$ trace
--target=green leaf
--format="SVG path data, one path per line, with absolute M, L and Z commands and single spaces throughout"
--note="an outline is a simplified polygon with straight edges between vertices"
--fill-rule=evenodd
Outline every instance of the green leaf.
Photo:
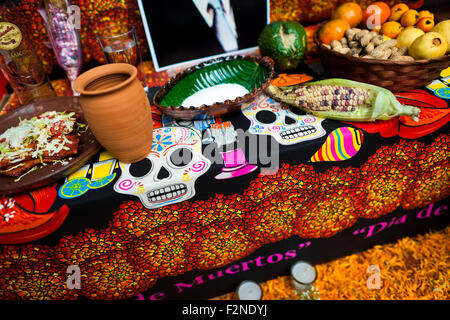
M 250 92 L 259 87 L 264 83 L 268 76 L 269 70 L 253 61 L 245 60 L 229 60 L 215 63 L 205 66 L 187 75 L 177 82 L 167 93 L 163 98 L 160 104 L 163 106 L 181 106 L 183 101 L 190 96 L 203 89 L 217 85 L 224 84 L 238 84 L 243 86 Z

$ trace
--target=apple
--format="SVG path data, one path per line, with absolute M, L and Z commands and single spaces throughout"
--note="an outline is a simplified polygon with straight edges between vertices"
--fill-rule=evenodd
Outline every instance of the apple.
M 435 32 L 428 32 L 423 35 L 416 38 L 409 48 L 409 55 L 416 59 L 428 59 L 442 56 L 446 53 L 448 46 L 447 40 L 444 36 L 439 33 Z
M 442 35 L 447 39 L 448 44 L 447 53 L 449 53 L 450 51 L 450 20 L 447 20 L 440 22 L 434 26 L 434 28 L 430 31 L 439 33 Z
M 413 41 L 420 36 L 424 35 L 425 33 L 424 31 L 418 28 L 412 27 L 410 27 L 405 29 L 398 35 L 397 39 L 398 43 L 397 42 L 397 47 L 401 48 L 401 47 L 405 46 L 409 48 Z

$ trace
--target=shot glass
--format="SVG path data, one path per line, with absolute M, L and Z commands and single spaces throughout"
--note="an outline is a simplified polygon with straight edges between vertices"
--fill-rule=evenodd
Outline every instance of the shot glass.
M 104 54 L 107 63 L 127 63 L 135 66 L 138 70 L 138 77 L 146 93 L 149 91 L 144 70 L 141 53 L 138 45 L 138 41 L 135 27 L 128 24 L 116 24 L 102 29 L 95 35 Z

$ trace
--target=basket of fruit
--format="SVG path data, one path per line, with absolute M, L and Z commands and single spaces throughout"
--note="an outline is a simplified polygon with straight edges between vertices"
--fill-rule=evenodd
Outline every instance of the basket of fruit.
M 450 66 L 450 20 L 443 21 L 435 24 L 434 15 L 430 12 L 425 10 L 419 12 L 413 9 L 409 9 L 406 4 L 398 4 L 390 8 L 385 2 L 375 2 L 363 10 L 356 3 L 345 3 L 333 12 L 332 18 L 318 26 L 314 37 L 324 69 L 330 76 L 358 81 L 377 85 L 395 92 L 404 91 L 423 86 L 438 78 L 442 70 Z

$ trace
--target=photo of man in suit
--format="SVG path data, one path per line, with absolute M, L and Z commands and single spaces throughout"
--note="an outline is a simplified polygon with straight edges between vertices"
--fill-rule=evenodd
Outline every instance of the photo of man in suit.
M 209 27 L 213 28 L 217 38 L 222 47 L 225 52 L 233 51 L 238 49 L 238 44 L 237 40 L 238 36 L 232 7 L 229 4 L 229 0 L 193 0 L 200 12 L 205 8 L 200 7 L 200 4 L 206 4 L 207 8 L 206 10 L 209 17 L 206 21 Z
M 165 69 L 173 65 L 214 56 L 222 55 L 256 47 L 258 37 L 264 27 L 269 22 L 268 0 L 185 0 L 145 1 L 139 0 L 143 20 L 152 54 L 152 58 L 156 69 Z

